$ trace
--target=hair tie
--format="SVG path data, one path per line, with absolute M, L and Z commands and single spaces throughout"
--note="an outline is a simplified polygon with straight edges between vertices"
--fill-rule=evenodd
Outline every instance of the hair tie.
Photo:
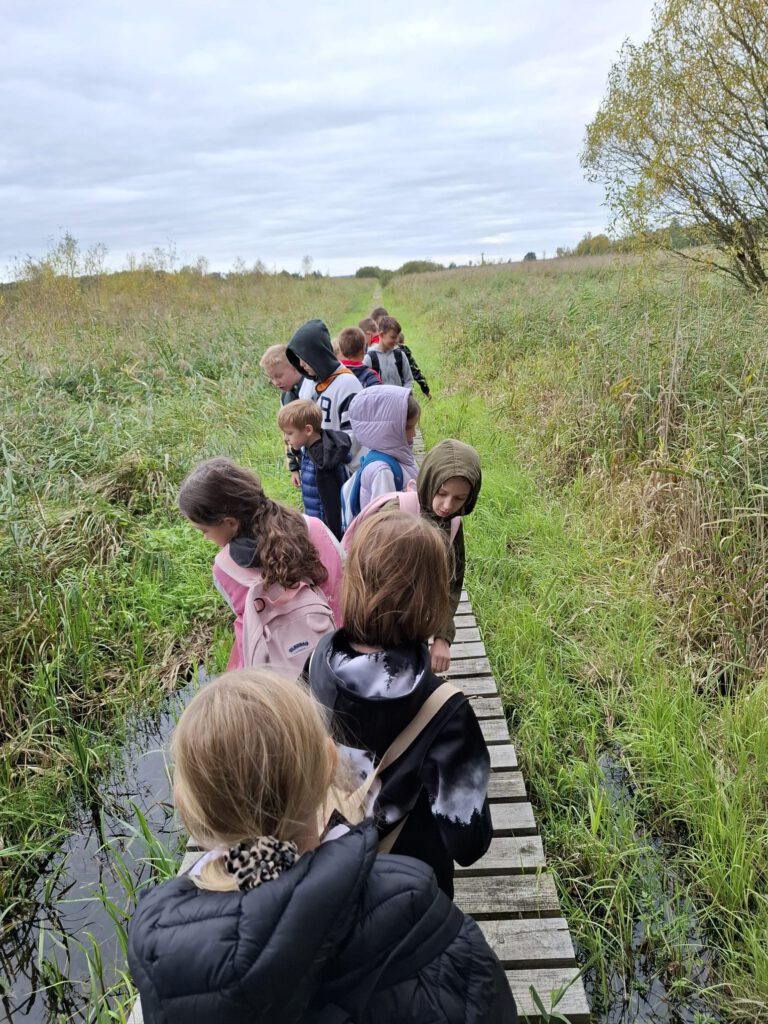
M 252 889 L 267 881 L 276 880 L 281 873 L 294 865 L 299 856 L 297 845 L 291 841 L 282 841 L 270 835 L 244 841 L 230 848 L 225 858 L 225 864 L 227 872 L 236 876 L 238 888 L 243 891 Z

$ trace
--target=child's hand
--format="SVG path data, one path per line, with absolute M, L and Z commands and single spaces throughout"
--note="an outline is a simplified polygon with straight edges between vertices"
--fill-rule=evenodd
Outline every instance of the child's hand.
M 301 483 L 300 472 L 298 471 L 291 471 L 291 477 L 292 483 L 295 488 L 299 488 Z
M 430 651 L 431 665 L 432 671 L 437 674 L 441 674 L 447 672 L 451 664 L 450 647 L 445 640 L 438 638 L 433 641 Z

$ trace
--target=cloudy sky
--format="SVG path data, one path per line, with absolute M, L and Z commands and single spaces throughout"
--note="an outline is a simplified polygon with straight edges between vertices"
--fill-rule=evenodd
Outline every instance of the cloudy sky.
M 363 263 L 394 267 L 409 259 L 520 258 L 528 249 L 549 254 L 607 226 L 601 187 L 585 183 L 578 161 L 585 126 L 600 103 L 609 70 L 624 37 L 640 42 L 649 32 L 652 0 L 390 0 L 386 3 L 299 2 L 282 5 L 256 0 L 0 0 L 0 276 L 8 277 L 14 258 L 43 255 L 67 230 L 85 247 L 103 242 L 113 268 L 158 246 L 173 245 L 182 264 L 206 256 L 212 269 L 227 270 L 237 258 L 295 270 L 307 254 L 321 272 L 350 273 Z

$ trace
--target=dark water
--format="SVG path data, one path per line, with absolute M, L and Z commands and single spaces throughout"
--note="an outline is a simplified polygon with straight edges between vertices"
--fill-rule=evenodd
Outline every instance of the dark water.
M 0 949 L 1 1007 L 7 1021 L 41 1024 L 63 1020 L 84 1021 L 104 987 L 118 986 L 126 962 L 117 928 L 100 895 L 113 903 L 119 918 L 129 902 L 123 875 L 132 889 L 152 881 L 147 845 L 140 833 L 137 807 L 163 849 L 174 855 L 183 839 L 172 809 L 167 754 L 168 739 L 177 716 L 192 691 L 191 686 L 171 696 L 159 713 L 133 727 L 112 774 L 100 788 L 100 805 L 73 813 L 73 833 L 60 850 L 51 858 L 10 926 L 6 919 Z
M 631 966 L 625 971 L 607 966 L 607 994 L 596 969 L 589 970 L 584 977 L 585 987 L 594 1018 L 600 1024 L 720 1024 L 721 1019 L 698 997 L 687 994 L 677 986 L 685 979 L 698 989 L 713 983 L 713 955 L 695 909 L 669 866 L 668 852 L 660 839 L 645 832 L 636 834 L 648 851 L 642 858 L 644 919 L 635 921 L 632 930 Z M 630 804 L 634 796 L 633 787 L 617 753 L 605 753 L 600 760 L 604 790 L 612 806 Z M 656 936 L 666 928 L 676 933 L 676 945 L 684 951 L 679 961 L 660 954 Z

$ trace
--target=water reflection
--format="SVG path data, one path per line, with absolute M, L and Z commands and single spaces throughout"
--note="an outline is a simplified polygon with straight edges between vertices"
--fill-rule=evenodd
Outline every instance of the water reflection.
M 171 696 L 160 713 L 136 726 L 121 754 L 121 763 L 100 789 L 100 804 L 82 809 L 74 816 L 71 836 L 47 864 L 26 898 L 5 913 L 0 951 L 0 969 L 4 978 L 1 1005 L 8 1021 L 46 1024 L 65 1016 L 74 1021 L 86 1019 L 103 992 L 112 989 L 119 995 L 125 964 L 120 925 L 128 900 L 127 893 L 151 881 L 152 869 L 141 830 L 142 816 L 164 855 L 177 853 L 184 840 L 172 810 L 167 751 L 169 734 L 193 687 L 188 687 Z

